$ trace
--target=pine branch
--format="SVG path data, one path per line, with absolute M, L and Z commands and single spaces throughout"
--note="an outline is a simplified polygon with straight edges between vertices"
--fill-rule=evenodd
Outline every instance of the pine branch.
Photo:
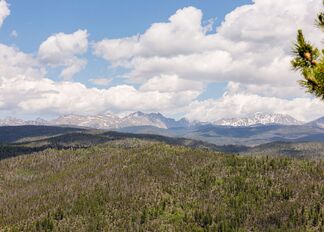
M 313 94 L 315 96 L 324 100 L 324 60 L 323 56 L 324 52 L 322 52 L 322 59 L 320 53 L 318 49 L 308 42 L 307 43 L 305 39 L 302 31 L 298 29 L 297 40 L 294 46 L 293 51 L 296 57 L 292 61 L 292 65 L 294 69 L 300 71 L 304 78 L 304 79 L 299 81 L 300 85 L 306 88 L 306 92 Z
M 319 57 L 319 53 L 318 49 L 314 47 L 314 46 L 307 42 L 305 40 L 302 30 L 298 30 L 297 41 L 294 46 L 293 51 L 294 55 L 295 53 L 295 58 L 292 62 L 294 69 L 299 70 L 303 72 L 305 68 L 312 68 L 312 67 L 316 66 L 318 57 Z
M 323 100 L 324 100 L 324 49 L 321 51 L 305 40 L 302 30 L 298 30 L 297 37 L 297 41 L 294 45 L 293 50 L 295 57 L 291 62 L 294 69 L 300 71 L 304 79 L 299 81 L 299 84 L 305 88 L 306 88 L 306 91 Z M 316 23 L 320 29 L 321 28 L 324 32 L 324 11 L 317 16 Z M 324 6 L 324 0 L 323 1 Z

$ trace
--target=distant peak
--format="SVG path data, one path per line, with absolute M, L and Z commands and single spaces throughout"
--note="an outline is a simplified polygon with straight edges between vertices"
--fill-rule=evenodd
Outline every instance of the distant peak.
M 229 118 L 227 119 L 225 118 L 217 121 L 213 124 L 228 126 L 240 127 L 256 125 L 266 125 L 270 124 L 285 125 L 298 125 L 302 124 L 302 123 L 291 116 L 286 114 L 273 113 L 255 112 L 251 117 L 239 118 Z
M 135 111 L 137 112 L 134 112 L 128 115 L 131 116 L 142 116 L 146 115 L 146 114 L 140 111 Z

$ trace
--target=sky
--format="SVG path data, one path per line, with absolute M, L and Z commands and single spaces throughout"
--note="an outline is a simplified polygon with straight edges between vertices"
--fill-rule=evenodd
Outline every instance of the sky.
M 145 0 L 102 1 L 64 0 L 49 1 L 33 0 L 26 1 L 16 0 L 0 0 L 0 119 L 8 116 L 29 119 L 41 117 L 48 119 L 68 114 L 94 115 L 104 113 L 125 114 L 136 111 L 151 112 L 159 112 L 171 117 L 211 122 L 222 118 L 247 117 L 257 112 L 289 114 L 299 120 L 308 121 L 324 116 L 324 103 L 308 94 L 297 84 L 301 76 L 291 69 L 292 48 L 297 29 L 302 28 L 314 45 L 320 46 L 323 35 L 314 25 L 315 15 L 322 9 L 321 0 L 206 0 L 162 0 L 151 1 Z

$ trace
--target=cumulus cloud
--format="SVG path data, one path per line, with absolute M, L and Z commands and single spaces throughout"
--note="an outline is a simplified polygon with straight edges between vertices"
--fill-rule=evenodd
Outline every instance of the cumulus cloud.
M 316 119 L 324 115 L 324 111 L 323 102 L 317 99 L 303 98 L 295 98 L 291 100 L 273 97 L 264 97 L 253 94 L 235 94 L 233 95 L 225 95 L 219 99 L 209 99 L 202 101 L 193 101 L 187 108 L 187 112 L 186 117 L 192 120 L 200 120 L 210 122 L 216 121 L 223 118 L 244 117 L 249 116 L 256 112 L 273 113 L 273 112 L 291 115 L 301 121 L 306 121 Z
M 72 113 L 77 114 L 93 114 L 102 113 L 108 111 L 119 113 L 119 112 L 140 110 L 145 111 L 175 112 L 192 102 L 200 94 L 200 90 L 195 90 L 177 89 L 177 91 L 160 91 L 154 88 L 150 82 L 151 87 L 144 90 L 138 89 L 130 85 L 119 85 L 108 88 L 99 89 L 97 88 L 90 88 L 81 83 L 69 81 L 55 81 L 46 77 L 46 70 L 43 65 L 44 59 L 40 64 L 39 59 L 40 55 L 50 63 L 54 65 L 59 64 L 58 54 L 62 54 L 63 58 L 75 55 L 75 49 L 69 49 L 70 44 L 65 46 L 67 48 L 66 55 L 61 50 L 57 51 L 60 46 L 53 46 L 54 50 L 43 50 L 44 46 L 41 46 L 40 52 L 38 57 L 23 52 L 16 48 L 0 44 L 0 112 L 15 112 L 20 114 L 49 115 L 68 114 Z M 108 84 L 110 78 L 98 78 L 91 80 L 97 84 Z M 180 83 L 182 80 L 174 79 Z
M 5 1 L 7 0 L 0 0 L 0 29 L 6 17 L 10 15 L 10 13 L 9 4 Z
M 163 112 L 175 110 L 188 104 L 197 97 L 198 93 L 194 91 L 182 91 L 171 93 L 164 93 L 156 91 L 150 91 L 142 92 L 129 85 L 122 85 L 116 86 L 106 89 L 89 88 L 80 83 L 63 81 L 64 82 L 56 82 L 47 78 L 37 79 L 22 75 L 10 78 L 0 77 L 0 112 L 8 110 L 28 114 L 28 113 L 39 114 L 67 114 L 71 113 L 84 114 L 91 114 L 102 113 L 108 111 L 118 112 L 143 110 L 144 111 L 159 111 Z
M 287 0 L 283 5 L 281 0 L 254 0 L 253 4 L 242 6 L 229 13 L 214 33 L 209 33 L 210 25 L 203 26 L 203 12 L 193 7 L 187 7 L 179 10 L 169 18 L 169 22 L 152 24 L 143 34 L 125 38 L 115 39 L 107 39 L 100 41 L 94 45 L 94 54 L 103 58 L 117 66 L 127 67 L 130 71 L 127 77 L 136 82 L 143 82 L 155 76 L 164 76 L 176 75 L 182 79 L 201 81 L 206 83 L 230 81 L 245 85 L 257 85 L 261 87 L 259 93 L 266 87 L 272 86 L 271 94 L 277 91 L 275 89 L 283 85 L 292 87 L 296 85 L 297 76 L 290 68 L 292 42 L 295 38 L 297 29 L 301 27 L 314 38 L 317 44 L 320 40 L 320 33 L 314 26 L 314 16 L 321 8 L 321 2 L 317 0 Z M 286 97 L 302 96 L 302 92 L 299 88 L 297 92 L 287 91 Z
M 69 79 L 84 68 L 87 62 L 83 59 L 77 57 L 87 52 L 88 46 L 88 34 L 86 30 L 79 30 L 71 34 L 59 33 L 51 36 L 41 44 L 39 48 L 38 55 L 39 59 L 45 64 L 52 67 L 64 67 L 60 75 L 62 77 L 65 79 Z
M 284 85 L 279 85 L 275 87 L 271 84 L 266 84 L 260 85 L 256 83 L 254 84 L 243 84 L 231 81 L 229 81 L 225 89 L 225 93 L 230 94 L 235 94 L 239 93 L 244 94 L 256 94 L 260 96 L 275 96 L 279 98 L 286 98 L 286 96 L 303 97 L 308 98 L 306 97 L 311 97 L 309 94 L 305 93 L 303 88 L 299 85 L 295 84 L 295 85 L 288 86 Z
M 128 111 L 145 111 L 176 112 L 194 100 L 201 92 L 197 90 L 177 89 L 177 91 L 168 91 L 164 92 L 153 88 L 142 90 L 136 88 L 130 85 L 119 85 L 108 88 L 99 89 L 97 88 L 90 88 L 83 84 L 78 82 L 64 81 L 54 81 L 46 77 L 46 70 L 43 65 L 44 60 L 40 61 L 39 56 L 45 57 L 53 64 L 60 64 L 57 57 L 61 52 L 54 49 L 50 52 L 44 54 L 42 49 L 38 57 L 25 53 L 16 48 L 0 44 L 0 114 L 6 112 L 14 112 L 25 115 L 49 115 L 68 114 L 72 113 L 77 114 L 95 114 L 109 111 L 118 113 Z M 96 78 L 91 81 L 97 84 L 107 84 L 112 80 L 108 78 Z M 63 54 L 63 58 L 76 54 L 72 48 L 70 52 L 65 51 L 68 55 Z
M 94 52 L 95 54 L 104 58 L 109 61 L 115 62 L 117 63 L 138 57 L 150 57 L 159 56 L 168 57 L 180 54 L 189 54 L 210 48 L 213 46 L 211 39 L 206 38 L 206 27 L 211 27 L 208 25 L 204 27 L 201 25 L 202 17 L 202 12 L 194 7 L 188 7 L 177 11 L 174 15 L 169 18 L 169 22 L 165 23 L 154 23 L 144 34 L 120 39 L 106 39 L 99 42 L 94 45 Z
M 5 77 L 8 79 L 15 77 L 19 75 L 27 75 L 36 78 L 43 78 L 46 72 L 45 70 L 34 57 L 33 55 L 25 53 L 16 48 L 0 44 L 0 76 Z
M 253 0 L 253 4 L 241 6 L 228 14 L 222 24 L 217 31 L 220 35 L 229 40 L 239 42 L 244 41 L 256 46 L 259 44 L 270 45 L 274 45 L 277 47 L 283 47 L 289 50 L 291 44 L 286 42 L 295 37 L 296 29 L 301 27 L 308 32 L 313 32 L 319 35 L 314 29 L 314 16 L 318 13 L 322 6 L 321 1 L 315 0 L 286 0 L 284 5 L 281 0 Z
M 145 111 L 176 112 L 194 100 L 201 92 L 197 90 L 177 89 L 177 91 L 168 91 L 164 92 L 153 88 L 142 90 L 136 88 L 130 85 L 120 85 L 102 89 L 94 88 L 90 88 L 81 83 L 68 81 L 56 81 L 46 78 L 46 70 L 37 58 L 30 54 L 25 53 L 16 48 L 0 44 L 0 113 L 9 112 L 14 112 L 26 115 L 30 114 L 46 115 L 71 114 L 95 114 L 109 111 L 118 113 L 128 111 Z M 110 78 L 99 78 L 91 80 L 99 84 L 109 84 Z M 52 62 L 55 62 L 54 55 L 48 57 L 53 58 Z
M 140 89 L 143 91 L 150 91 L 169 92 L 184 91 L 189 90 L 193 90 L 198 92 L 202 92 L 203 88 L 204 87 L 202 82 L 186 80 L 182 79 L 175 75 L 165 76 L 167 75 L 163 75 L 161 76 L 157 76 L 150 79 L 142 85 Z

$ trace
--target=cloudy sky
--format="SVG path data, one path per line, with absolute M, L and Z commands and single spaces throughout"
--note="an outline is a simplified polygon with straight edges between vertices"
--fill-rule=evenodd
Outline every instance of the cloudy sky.
M 290 68 L 291 49 L 298 28 L 302 28 L 313 43 L 319 45 L 323 37 L 319 30 L 314 27 L 314 15 L 321 10 L 321 0 L 186 0 L 163 0 L 86 1 L 0 0 L 0 118 L 10 116 L 22 118 L 33 118 L 38 117 L 51 118 L 65 114 L 85 114 L 90 115 L 108 112 L 119 114 L 136 111 L 151 112 L 160 112 L 168 116 L 179 118 L 183 116 L 193 120 L 212 121 L 226 117 L 244 117 L 257 112 L 290 114 L 300 120 L 311 120 L 324 115 L 324 103 L 305 93 L 297 83 L 299 75 Z

